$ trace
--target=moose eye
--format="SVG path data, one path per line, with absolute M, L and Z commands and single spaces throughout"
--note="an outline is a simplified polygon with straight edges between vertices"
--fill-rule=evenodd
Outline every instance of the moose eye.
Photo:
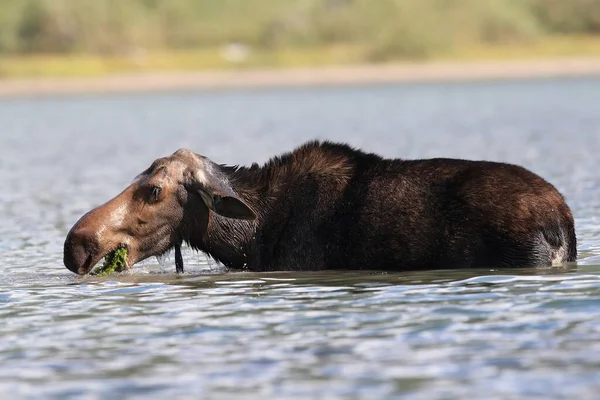
M 157 202 L 159 199 L 160 194 L 162 190 L 161 188 L 157 186 L 153 186 L 150 191 L 149 195 L 149 201 L 152 202 Z

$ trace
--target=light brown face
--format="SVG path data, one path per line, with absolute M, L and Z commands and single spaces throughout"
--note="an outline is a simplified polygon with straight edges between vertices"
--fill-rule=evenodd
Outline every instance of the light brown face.
M 184 228 L 193 225 L 196 231 L 206 228 L 209 210 L 227 217 L 242 219 L 255 219 L 255 214 L 235 193 L 226 177 L 213 162 L 186 149 L 180 149 L 169 157 L 158 159 L 150 167 L 135 178 L 132 184 L 117 196 L 106 203 L 88 212 L 74 225 L 68 234 L 64 246 L 64 264 L 71 271 L 80 274 L 86 274 L 106 255 L 121 247 L 128 248 L 128 265 L 130 266 L 149 257 L 162 254 L 184 239 Z

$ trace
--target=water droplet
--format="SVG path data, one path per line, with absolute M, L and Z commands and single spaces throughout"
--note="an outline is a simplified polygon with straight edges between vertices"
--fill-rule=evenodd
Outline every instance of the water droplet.
M 173 262 L 171 258 L 172 251 L 170 249 L 169 251 L 160 256 L 156 256 L 157 261 L 161 268 L 166 268 L 172 266 Z

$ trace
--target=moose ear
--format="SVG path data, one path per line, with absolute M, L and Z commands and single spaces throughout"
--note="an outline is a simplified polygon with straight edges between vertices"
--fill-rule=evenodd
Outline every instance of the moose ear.
M 243 202 L 239 198 L 232 196 L 222 196 L 215 194 L 211 194 L 205 190 L 201 189 L 198 192 L 202 198 L 207 207 L 215 213 L 225 217 L 237 219 L 250 220 L 256 219 L 256 214 Z
M 228 176 L 221 167 L 205 157 L 193 154 L 196 164 L 191 172 L 191 181 L 188 190 L 198 193 L 208 208 L 217 214 L 225 217 L 246 220 L 253 220 L 257 218 L 255 213 L 237 194 L 233 189 Z

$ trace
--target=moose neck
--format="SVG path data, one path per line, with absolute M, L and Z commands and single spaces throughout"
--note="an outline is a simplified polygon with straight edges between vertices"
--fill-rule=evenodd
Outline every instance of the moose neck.
M 205 233 L 201 235 L 191 235 L 196 238 L 201 238 L 198 243 L 191 241 L 192 246 L 206 253 L 217 261 L 230 268 L 241 269 L 247 267 L 256 262 L 258 249 L 257 232 L 262 222 L 262 216 L 268 214 L 275 200 L 273 194 L 274 183 L 266 180 L 269 175 L 265 169 L 277 168 L 273 166 L 257 168 L 233 167 L 221 166 L 222 171 L 229 179 L 232 186 L 241 199 L 257 213 L 257 219 L 252 221 L 228 218 L 210 212 Z
M 350 157 L 357 152 L 348 146 L 326 142 L 320 143 L 315 141 L 307 143 L 293 151 L 271 159 L 264 165 L 253 164 L 249 167 L 219 166 L 222 172 L 228 179 L 231 186 L 240 197 L 257 215 L 257 219 L 253 221 L 241 220 L 226 218 L 210 213 L 207 229 L 202 236 L 201 243 L 191 245 L 205 252 L 228 267 L 256 270 L 264 268 L 261 264 L 270 262 L 273 250 L 272 246 L 277 243 L 282 232 L 282 221 L 294 200 L 289 198 L 290 189 L 296 187 L 301 180 L 309 176 L 313 179 L 325 179 L 331 182 L 333 186 L 343 187 L 355 169 Z M 380 158 L 371 154 L 368 162 L 376 162 Z
M 230 268 L 240 269 L 246 267 L 253 255 L 253 251 L 256 247 L 254 241 L 257 224 L 255 221 L 249 221 L 230 219 L 212 214 L 208 223 L 207 231 L 203 237 L 202 243 L 198 248 L 205 252 L 217 261 Z

